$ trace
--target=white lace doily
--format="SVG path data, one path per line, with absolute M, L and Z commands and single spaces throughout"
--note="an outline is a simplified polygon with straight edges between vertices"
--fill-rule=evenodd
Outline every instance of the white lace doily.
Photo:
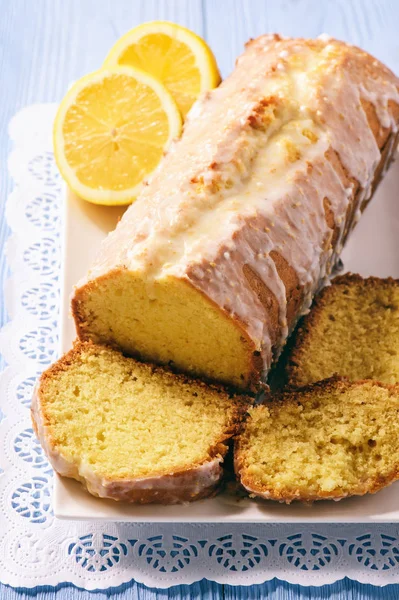
M 5 286 L 5 299 L 10 321 L 0 332 L 0 351 L 8 365 L 1 375 L 0 418 L 0 577 L 3 583 L 27 587 L 70 582 L 87 589 L 105 589 L 134 579 L 149 586 L 164 587 L 197 581 L 203 578 L 229 584 L 255 584 L 277 577 L 292 583 L 319 585 L 330 583 L 347 576 L 362 582 L 380 585 L 399 582 L 399 527 L 395 525 L 201 525 L 141 525 L 114 523 L 105 524 L 59 521 L 52 515 L 51 500 L 52 471 L 32 431 L 29 410 L 33 384 L 38 374 L 57 357 L 61 212 L 60 178 L 53 160 L 51 134 L 55 105 L 34 105 L 23 110 L 10 122 L 10 133 L 14 146 L 9 162 L 10 174 L 14 181 L 14 190 L 7 200 L 6 217 L 12 232 L 7 244 L 8 263 L 12 274 Z

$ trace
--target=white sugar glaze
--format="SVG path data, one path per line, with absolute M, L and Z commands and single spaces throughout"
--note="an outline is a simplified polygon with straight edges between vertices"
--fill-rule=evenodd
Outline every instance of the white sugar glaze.
M 187 279 L 228 313 L 238 318 L 262 354 L 265 370 L 269 369 L 273 352 L 277 354 L 294 323 L 287 323 L 286 291 L 270 253 L 277 251 L 293 268 L 303 289 L 303 301 L 297 316 L 307 310 L 317 289 L 330 272 L 342 247 L 342 237 L 347 221 L 347 209 L 354 196 L 354 186 L 347 187 L 325 154 L 328 150 L 336 152 L 349 178 L 360 185 L 361 191 L 354 212 L 356 220 L 364 200 L 370 196 L 375 172 L 381 155 L 361 101 L 371 102 L 382 127 L 396 131 L 396 124 L 390 111 L 389 100 L 399 103 L 398 81 L 388 69 L 359 50 L 323 36 L 311 43 L 267 35 L 250 42 L 232 74 L 217 89 L 203 95 L 190 112 L 181 140 L 174 143 L 138 200 L 128 210 L 116 229 L 104 242 L 96 264 L 88 275 L 89 280 L 120 266 L 143 273 L 151 296 L 151 282 L 171 275 Z M 244 270 L 246 264 L 274 295 L 279 305 L 280 332 L 277 340 L 272 339 L 271 325 L 264 306 L 249 285 Z M 325 198 L 340 232 L 334 250 L 330 243 L 332 232 L 326 223 Z

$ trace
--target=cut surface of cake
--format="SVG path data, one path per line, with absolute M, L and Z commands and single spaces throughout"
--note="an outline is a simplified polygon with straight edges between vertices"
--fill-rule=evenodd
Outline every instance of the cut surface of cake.
M 207 385 L 161 368 L 141 363 L 109 348 L 88 343 L 77 343 L 72 350 L 47 370 L 40 379 L 32 405 L 32 419 L 36 433 L 54 468 L 60 474 L 81 481 L 93 495 L 138 503 L 158 502 L 166 504 L 196 500 L 213 494 L 219 486 L 223 474 L 222 461 L 228 449 L 228 441 L 236 432 L 249 402 L 248 398 L 231 395 L 221 387 Z
M 333 39 L 290 39 L 271 34 L 249 41 L 232 74 L 216 89 L 204 94 L 189 113 L 182 137 L 173 144 L 135 203 L 126 212 L 115 230 L 104 240 L 97 259 L 85 278 L 77 286 L 71 304 L 79 339 L 114 345 L 129 354 L 154 363 L 173 364 L 181 371 L 245 389 L 256 388 L 267 373 L 301 314 L 309 308 L 312 298 L 329 275 L 344 244 L 394 155 L 399 115 L 399 81 L 391 71 L 364 51 Z
M 316 298 L 310 312 L 304 319 L 296 335 L 294 343 L 287 362 L 287 378 L 290 385 L 298 387 L 338 374 L 351 380 L 372 379 L 387 383 L 399 382 L 399 281 L 391 278 L 383 279 L 372 277 L 364 279 L 358 275 L 347 274 L 335 278 L 330 286 L 324 288 Z
M 294 500 L 311 501 L 325 499 L 339 499 L 349 496 L 375 492 L 399 478 L 399 385 L 391 386 L 368 381 L 358 383 L 336 378 L 331 378 L 297 391 L 287 392 L 275 400 L 252 408 L 244 429 L 236 442 L 235 453 L 235 471 L 241 483 L 247 491 L 256 496 L 288 503 Z

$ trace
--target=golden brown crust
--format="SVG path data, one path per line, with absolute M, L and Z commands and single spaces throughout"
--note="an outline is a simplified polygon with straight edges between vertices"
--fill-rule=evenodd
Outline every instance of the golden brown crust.
M 186 465 L 172 473 L 167 470 L 154 470 L 151 476 L 135 480 L 124 478 L 116 480 L 105 473 L 100 484 L 94 484 L 80 475 L 77 465 L 63 459 L 58 452 L 48 428 L 49 423 L 44 396 L 47 382 L 52 380 L 58 374 L 66 370 L 74 363 L 80 360 L 82 352 L 94 355 L 110 349 L 105 346 L 99 346 L 91 342 L 76 341 L 73 348 L 41 375 L 32 405 L 31 412 L 33 428 L 55 469 L 62 475 L 77 479 L 94 495 L 98 495 L 116 500 L 143 504 L 148 503 L 173 504 L 179 502 L 189 502 L 207 497 L 216 493 L 221 484 L 223 472 L 220 465 L 229 448 L 229 440 L 240 431 L 242 419 L 252 399 L 232 392 L 220 385 L 208 385 L 203 381 L 190 378 L 182 374 L 174 374 L 169 368 L 143 363 L 139 365 L 150 373 L 156 372 L 185 384 L 192 384 L 195 389 L 201 388 L 216 392 L 234 401 L 234 407 L 229 424 L 215 441 L 201 461 Z M 210 485 L 199 485 L 205 474 L 209 471 Z M 121 355 L 121 353 L 111 349 L 115 353 Z M 134 363 L 136 359 L 129 359 Z
M 300 490 L 284 489 L 277 490 L 271 487 L 259 485 L 254 479 L 245 472 L 245 433 L 245 424 L 241 435 L 236 438 L 234 444 L 234 469 L 237 477 L 243 487 L 251 495 L 288 504 L 296 500 L 307 503 L 315 501 L 331 499 L 338 500 L 349 496 L 373 494 L 390 484 L 399 479 L 399 464 L 387 475 L 379 474 L 376 478 L 365 481 L 359 481 L 358 485 L 349 491 L 337 488 L 327 492 L 321 491 L 316 494 L 307 494 Z M 371 380 L 362 380 L 355 382 L 351 382 L 346 378 L 336 375 L 327 379 L 308 385 L 297 390 L 289 390 L 281 392 L 266 400 L 264 404 L 255 409 L 262 410 L 267 407 L 270 412 L 278 411 L 282 404 L 300 404 L 304 405 L 309 401 L 313 401 L 315 394 L 320 393 L 337 392 L 344 393 L 350 389 L 361 387 L 365 385 L 369 387 L 379 387 L 387 390 L 398 398 L 398 410 L 399 408 L 399 384 L 384 384 L 380 382 Z
M 302 320 L 300 325 L 291 341 L 288 355 L 285 359 L 285 379 L 289 387 L 300 387 L 298 380 L 300 374 L 302 354 L 308 342 L 309 336 L 318 326 L 324 310 L 328 305 L 338 286 L 350 287 L 355 286 L 366 289 L 372 288 L 377 289 L 386 288 L 399 285 L 399 279 L 371 277 L 363 278 L 359 274 L 345 273 L 334 278 L 329 286 L 324 287 L 321 291 L 315 298 L 310 311 Z

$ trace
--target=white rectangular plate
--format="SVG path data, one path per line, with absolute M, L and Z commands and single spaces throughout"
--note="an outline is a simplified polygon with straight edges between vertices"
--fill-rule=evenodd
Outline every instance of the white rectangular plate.
M 374 495 L 348 499 L 340 502 L 324 501 L 307 506 L 296 503 L 288 506 L 269 501 L 241 500 L 224 493 L 214 498 L 200 501 L 184 506 L 134 505 L 95 498 L 88 494 L 78 482 L 57 476 L 55 480 L 54 509 L 56 517 L 67 519 L 102 520 L 133 522 L 290 522 L 399 522 L 399 482 Z M 359 273 L 365 276 L 374 275 L 399 277 L 399 205 L 397 196 L 399 188 L 399 161 L 391 169 L 357 227 L 343 254 L 345 270 Z M 68 351 L 75 336 L 73 323 L 69 315 L 69 299 L 73 286 L 87 271 L 97 251 L 100 242 L 108 232 L 114 228 L 123 210 L 91 205 L 71 195 L 66 195 L 64 232 L 62 341 L 62 351 Z

